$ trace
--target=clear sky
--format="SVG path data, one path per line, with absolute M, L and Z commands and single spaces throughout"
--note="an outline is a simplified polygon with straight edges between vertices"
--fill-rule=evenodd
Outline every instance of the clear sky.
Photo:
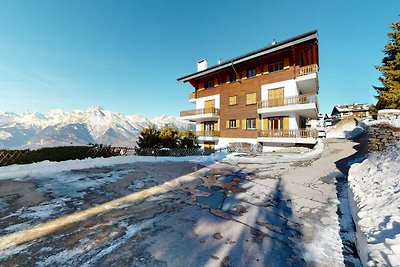
M 380 73 L 373 67 L 381 63 L 383 46 L 388 40 L 386 34 L 390 29 L 390 23 L 400 20 L 400 0 L 368 1 L 194 1 L 109 1 L 76 0 L 22 1 L 2 0 L 0 6 L 0 111 L 11 110 L 16 112 L 33 111 L 45 112 L 51 109 L 60 108 L 67 111 L 99 105 L 106 109 L 127 114 L 141 114 L 150 118 L 163 114 L 179 115 L 179 111 L 194 108 L 193 104 L 188 103 L 188 94 L 193 90 L 190 85 L 177 83 L 176 78 L 196 71 L 196 60 L 207 58 L 210 65 L 214 65 L 219 57 L 226 60 L 265 46 L 275 40 L 280 41 L 317 28 L 319 35 L 320 69 L 320 104 L 322 112 L 330 112 L 334 104 L 374 102 L 372 85 L 377 85 Z

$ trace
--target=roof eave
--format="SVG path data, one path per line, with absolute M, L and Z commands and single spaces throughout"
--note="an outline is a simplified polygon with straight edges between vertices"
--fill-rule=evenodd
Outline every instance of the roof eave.
M 228 67 L 232 65 L 238 64 L 245 61 L 278 51 L 292 46 L 301 43 L 314 39 L 318 39 L 318 34 L 316 30 L 300 35 L 302 37 L 295 37 L 282 42 L 274 46 L 270 46 L 263 49 L 255 53 L 251 53 L 248 55 L 242 56 L 225 62 L 220 65 L 216 65 L 202 71 L 193 73 L 182 77 L 177 79 L 178 82 L 186 82 L 190 80 L 204 76 Z

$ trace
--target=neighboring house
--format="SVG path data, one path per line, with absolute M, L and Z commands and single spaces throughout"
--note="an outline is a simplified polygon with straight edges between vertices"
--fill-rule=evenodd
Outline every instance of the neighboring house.
M 370 116 L 370 114 L 369 110 L 371 106 L 370 104 L 361 104 L 353 103 L 355 104 L 347 105 L 342 105 L 334 106 L 334 107 L 331 113 L 332 118 L 341 119 L 348 116 L 352 115 L 359 118 Z
M 181 112 L 181 118 L 196 122 L 196 130 L 198 134 L 200 143 L 205 148 L 222 148 L 233 142 L 259 143 L 263 145 L 265 151 L 279 147 L 298 145 L 314 145 L 317 141 L 317 131 L 306 126 L 308 119 L 317 119 L 319 111 L 317 97 L 319 88 L 318 81 L 318 40 L 317 31 L 312 31 L 281 42 L 275 42 L 271 45 L 224 62 L 218 61 L 217 65 L 207 68 L 207 60 L 198 61 L 198 71 L 177 79 L 180 82 L 188 82 L 194 87 L 195 91 L 189 95 L 189 102 L 196 104 L 195 109 Z

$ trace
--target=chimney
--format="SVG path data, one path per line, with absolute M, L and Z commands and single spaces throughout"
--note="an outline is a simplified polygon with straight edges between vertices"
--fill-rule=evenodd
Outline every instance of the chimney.
M 220 57 L 217 62 L 218 65 L 221 65 L 222 61 L 222 59 Z
M 207 60 L 205 59 L 203 59 L 197 62 L 197 70 L 198 72 L 207 69 Z

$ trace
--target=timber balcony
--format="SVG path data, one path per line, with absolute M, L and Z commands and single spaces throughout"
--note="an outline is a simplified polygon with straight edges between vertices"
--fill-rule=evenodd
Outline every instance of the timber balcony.
M 315 144 L 317 140 L 318 136 L 318 131 L 315 129 L 270 129 L 258 131 L 258 140 L 262 142 L 275 142 L 292 143 Z
M 305 95 L 300 95 L 282 98 L 270 99 L 263 101 L 259 102 L 257 110 L 259 114 L 264 114 L 275 113 L 273 114 L 283 113 L 279 115 L 284 115 L 285 112 L 292 111 L 296 111 L 299 115 L 311 118 L 316 118 L 318 114 L 318 98 L 316 94 L 309 94 Z
M 200 138 L 205 138 L 209 137 L 213 138 L 214 137 L 218 137 L 220 136 L 220 132 L 218 131 L 196 131 L 196 135 Z
M 310 94 L 314 93 L 314 94 L 318 93 L 319 85 L 318 78 L 318 74 L 319 68 L 317 64 L 310 64 L 312 65 L 302 66 L 296 66 L 295 73 L 296 71 L 296 77 L 295 79 L 298 90 L 303 94 Z
M 192 102 L 196 100 L 196 94 L 197 93 L 193 92 L 191 93 L 190 93 L 188 97 L 190 103 L 191 102 Z
M 219 109 L 212 107 L 208 107 L 210 108 L 196 109 L 184 111 L 183 110 L 180 114 L 180 118 L 192 121 L 199 121 L 207 119 L 218 119 L 219 117 Z
M 319 68 L 317 64 L 311 64 L 313 65 L 302 66 L 297 68 L 297 76 L 302 76 L 307 75 L 313 73 L 317 73 L 319 70 Z

